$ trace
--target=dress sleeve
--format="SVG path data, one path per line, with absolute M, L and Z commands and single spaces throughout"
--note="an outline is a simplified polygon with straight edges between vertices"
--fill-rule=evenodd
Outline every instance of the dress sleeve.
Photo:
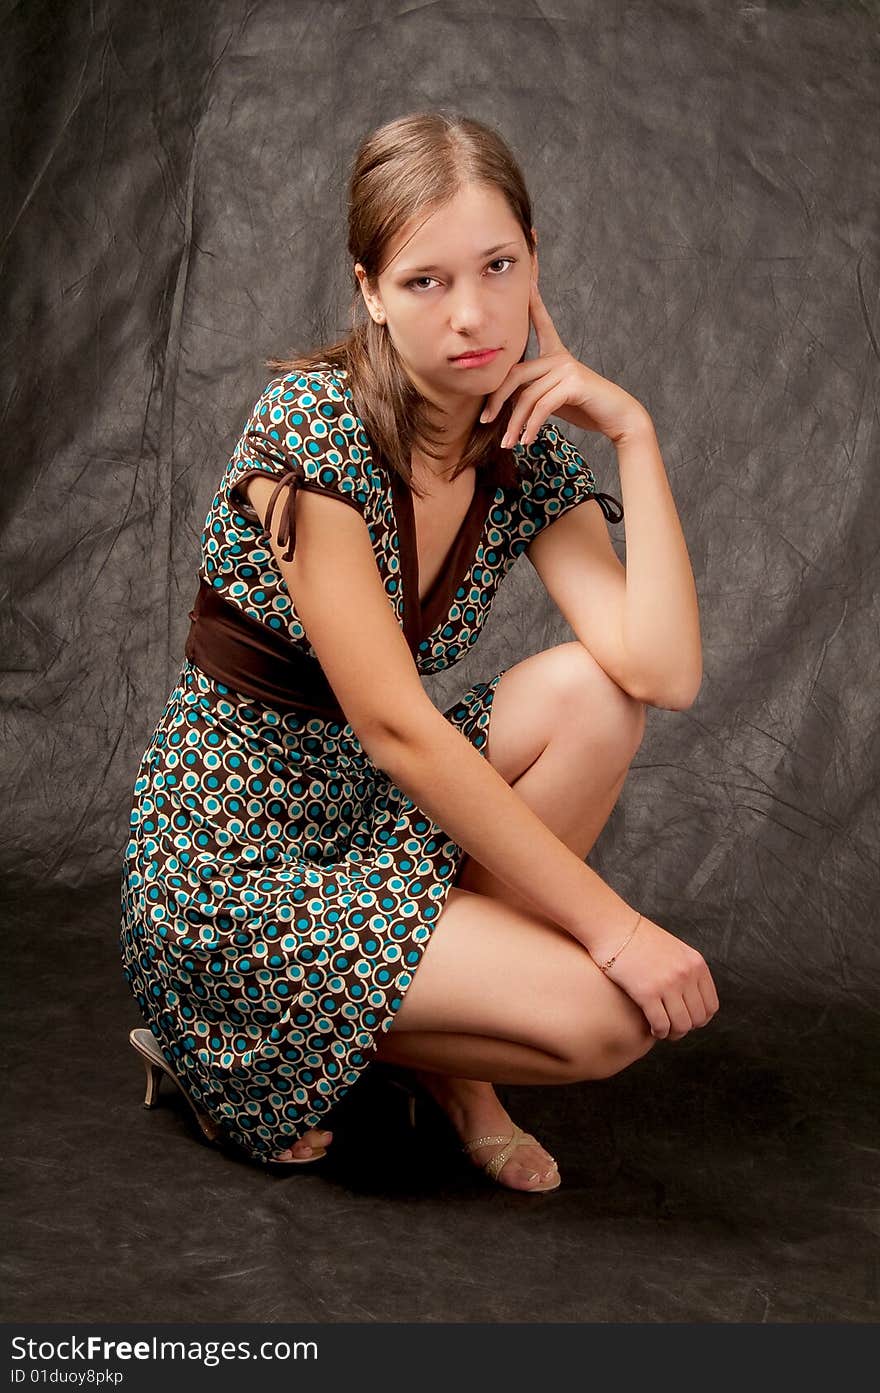
M 622 503 L 612 495 L 598 491 L 594 474 L 580 453 L 554 425 L 546 422 L 539 430 L 533 443 L 522 450 L 520 464 L 522 483 L 520 498 L 521 530 L 528 540 L 573 507 L 591 498 L 596 500 L 609 522 L 620 522 L 624 515 Z
M 354 413 L 343 378 L 328 369 L 296 373 L 271 381 L 257 402 L 230 460 L 226 487 L 238 510 L 260 523 L 243 487 L 255 475 L 269 476 L 277 481 L 268 503 L 264 530 L 270 531 L 277 506 L 282 509 L 278 533 L 284 560 L 292 560 L 295 548 L 295 495 L 303 488 L 335 496 L 365 515 L 377 482 L 368 441 L 360 418 Z

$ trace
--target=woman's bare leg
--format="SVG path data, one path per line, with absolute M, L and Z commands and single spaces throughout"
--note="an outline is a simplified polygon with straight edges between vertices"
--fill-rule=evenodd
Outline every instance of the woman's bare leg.
M 584 860 L 596 841 L 618 799 L 644 731 L 645 707 L 622 692 L 578 642 L 542 652 L 506 671 L 497 688 L 491 710 L 487 758 L 547 826 Z M 541 912 L 469 855 L 464 855 L 455 884 L 485 894 L 536 913 Z
M 501 680 L 494 698 L 487 757 L 539 816 L 579 856 L 586 857 L 615 804 L 644 730 L 645 707 L 622 692 L 576 642 L 539 654 L 510 669 Z M 593 1040 L 573 1065 L 564 1045 L 561 1054 L 501 1034 L 489 1035 L 483 1022 L 475 1034 L 448 1025 L 435 1031 L 424 1025 L 407 1029 L 412 1014 L 402 1009 L 379 1048 L 378 1057 L 411 1067 L 465 1135 L 504 1131 L 510 1120 L 488 1081 L 513 1083 L 564 1082 L 616 1072 L 646 1052 L 654 1044 L 643 1015 L 623 992 L 602 976 L 580 944 L 470 857 L 464 857 L 456 885 L 508 907 L 567 946 L 565 965 L 558 969 L 569 978 L 585 966 L 589 983 L 600 977 L 613 990 L 609 997 L 611 1051 Z M 444 965 L 436 951 L 424 960 L 403 1004 L 414 1006 L 428 977 L 441 979 L 441 991 L 455 992 L 455 982 L 443 981 Z M 542 1148 L 520 1149 L 519 1182 L 537 1165 L 545 1172 L 550 1158 Z M 547 944 L 531 933 L 524 948 L 529 960 L 547 956 Z M 466 963 L 475 928 L 460 946 Z M 516 1169 L 511 1159 L 501 1176 L 513 1177 Z M 496 962 L 510 961 L 503 944 Z M 554 1001 L 552 986 L 543 1003 Z
M 642 1012 L 621 989 L 602 973 L 577 941 L 554 926 L 493 898 L 453 887 L 444 906 L 443 925 L 432 934 L 419 967 L 390 1026 L 379 1042 L 378 1058 L 411 1068 L 444 1108 L 463 1140 L 485 1135 L 510 1135 L 512 1121 L 486 1078 L 505 1083 L 563 1083 L 610 1076 L 645 1053 L 654 1042 Z M 545 1175 L 553 1160 L 538 1143 L 520 1147 L 498 1177 L 516 1188 L 532 1188 L 531 1175 Z M 476 1161 L 487 1160 L 499 1147 L 493 1144 L 476 1153 Z

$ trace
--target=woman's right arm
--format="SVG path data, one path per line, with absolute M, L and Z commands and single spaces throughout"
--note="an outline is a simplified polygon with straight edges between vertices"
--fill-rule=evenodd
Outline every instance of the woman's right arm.
M 598 963 L 610 959 L 630 933 L 639 913 L 554 834 L 493 767 L 429 700 L 383 586 L 364 519 L 337 500 L 303 489 L 296 496 L 296 548 L 293 560 L 283 561 L 277 537 L 272 536 L 273 550 L 312 646 L 342 708 L 369 758 L 464 850 L 556 924 L 578 939 Z M 656 1035 L 679 1034 L 704 1021 L 704 1005 L 712 1011 L 714 988 L 702 955 L 644 917 L 632 942 L 608 974 L 640 1005 Z M 249 499 L 262 519 L 273 483 L 259 477 L 247 485 Z M 686 1019 L 680 1003 L 688 1005 L 690 1019 Z

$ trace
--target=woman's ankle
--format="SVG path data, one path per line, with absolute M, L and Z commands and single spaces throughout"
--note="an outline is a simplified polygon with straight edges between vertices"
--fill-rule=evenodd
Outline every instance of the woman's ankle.
M 461 1078 L 441 1072 L 412 1067 L 411 1072 L 419 1083 L 435 1094 L 477 1098 L 488 1096 L 494 1091 L 494 1085 L 490 1082 L 466 1078 Z
M 456 1077 L 431 1071 L 413 1070 L 413 1074 L 432 1096 L 439 1106 L 450 1114 L 454 1113 L 458 1119 L 464 1119 L 472 1113 L 500 1105 L 491 1082 Z

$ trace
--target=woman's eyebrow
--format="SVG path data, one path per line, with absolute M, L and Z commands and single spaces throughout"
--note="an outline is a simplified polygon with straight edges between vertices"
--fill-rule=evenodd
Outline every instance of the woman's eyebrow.
M 511 239 L 503 243 L 493 246 L 478 254 L 475 259 L 481 260 L 507 247 L 516 245 L 515 240 Z M 414 267 L 407 268 L 399 273 L 403 275 L 414 275 L 437 270 L 444 268 L 436 264 Z

